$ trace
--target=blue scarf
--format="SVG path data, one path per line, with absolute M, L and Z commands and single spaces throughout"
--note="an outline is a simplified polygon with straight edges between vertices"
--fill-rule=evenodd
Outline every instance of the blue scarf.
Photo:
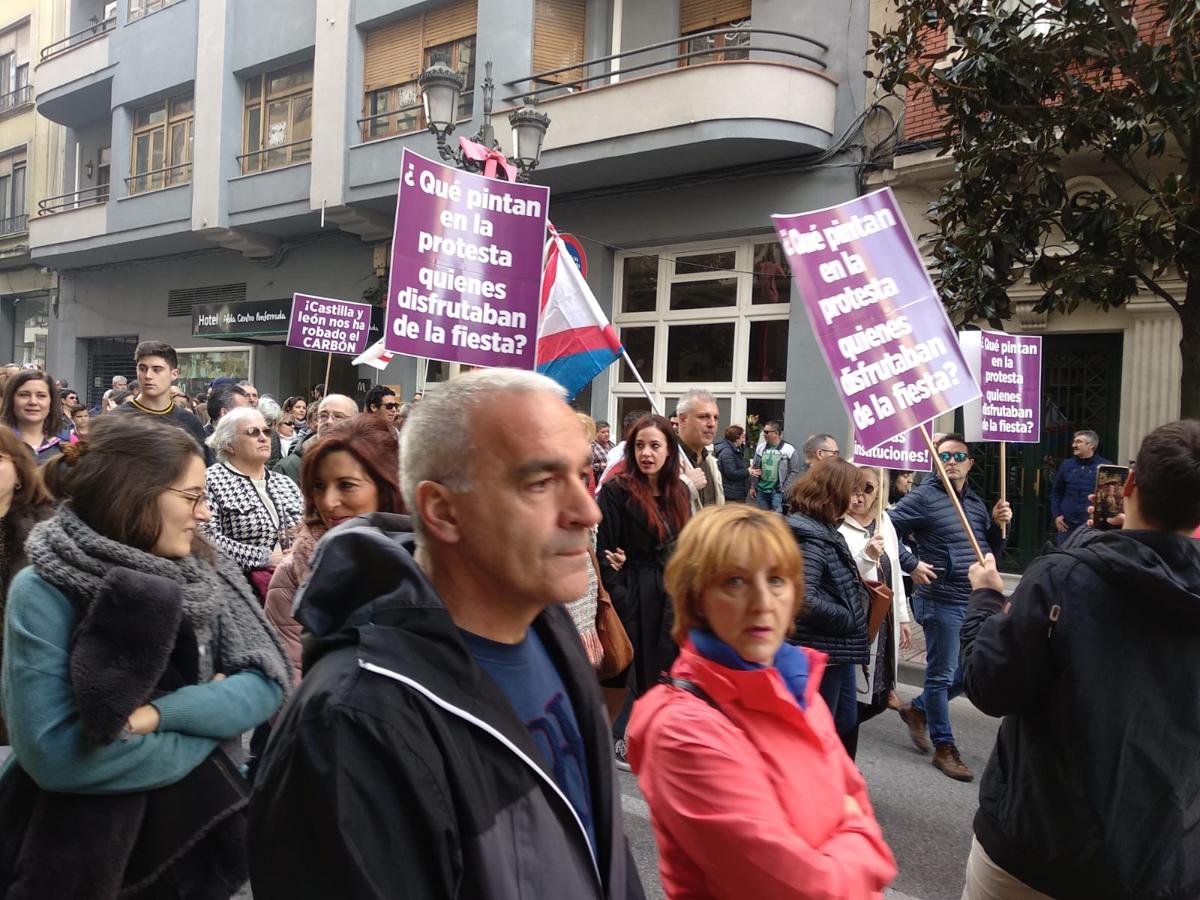
M 807 657 L 800 648 L 784 642 L 774 657 L 773 665 L 780 673 L 786 685 L 801 709 L 806 709 L 805 691 L 809 674 Z M 745 661 L 736 650 L 707 630 L 694 628 L 689 630 L 689 638 L 699 654 L 707 660 L 732 669 L 750 671 L 768 668 L 764 665 Z

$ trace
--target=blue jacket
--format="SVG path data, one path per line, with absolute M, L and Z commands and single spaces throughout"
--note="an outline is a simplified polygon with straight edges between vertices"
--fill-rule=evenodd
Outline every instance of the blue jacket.
M 1110 464 L 1108 460 L 1095 453 L 1090 459 L 1083 460 L 1073 456 L 1063 461 L 1058 467 L 1051 493 L 1051 515 L 1052 519 L 1061 515 L 1070 526 L 1074 527 L 1084 524 L 1087 519 L 1088 495 L 1095 492 L 1096 466 Z
M 803 514 L 795 513 L 785 518 L 804 555 L 805 595 L 790 642 L 817 649 L 829 654 L 829 664 L 869 662 L 867 633 L 866 592 L 845 539 L 836 527 Z
M 713 446 L 721 474 L 723 491 L 726 501 L 744 502 L 747 497 L 749 484 L 748 463 L 740 449 L 723 439 Z
M 914 548 L 920 561 L 928 563 L 937 570 L 937 578 L 932 584 L 917 586 L 913 598 L 943 602 L 965 603 L 971 591 L 967 570 L 976 560 L 973 549 L 941 481 L 935 477 L 914 488 L 897 504 L 887 511 L 901 540 L 910 534 L 915 541 Z M 992 521 L 990 509 L 982 498 L 968 485 L 960 498 L 974 534 L 985 553 L 989 548 L 998 558 L 1004 545 L 999 526 Z

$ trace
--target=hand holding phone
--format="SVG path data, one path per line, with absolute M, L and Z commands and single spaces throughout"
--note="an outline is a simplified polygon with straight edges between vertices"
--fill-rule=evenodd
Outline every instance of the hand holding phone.
M 1100 530 L 1109 530 L 1121 527 L 1123 520 L 1124 485 L 1130 471 L 1129 466 L 1107 465 L 1097 465 L 1094 511 L 1092 517 L 1093 527 Z

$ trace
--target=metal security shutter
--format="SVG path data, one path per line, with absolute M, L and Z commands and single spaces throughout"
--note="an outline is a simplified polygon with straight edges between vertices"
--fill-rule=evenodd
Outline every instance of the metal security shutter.
M 192 288 L 174 289 L 168 290 L 168 317 L 191 317 L 194 305 L 223 302 L 240 302 L 246 299 L 246 283 L 239 283 Z
M 584 62 L 585 45 L 586 0 L 535 0 L 533 58 L 533 69 L 535 73 Z M 560 82 L 574 80 L 582 76 L 582 69 L 574 69 L 557 75 L 546 76 L 545 80 Z
M 477 11 L 476 0 L 460 0 L 426 12 L 406 17 L 366 32 L 364 36 L 364 91 L 368 93 L 381 89 L 415 81 L 424 69 L 424 50 L 474 35 L 476 31 Z
M 133 355 L 138 342 L 137 336 L 94 339 L 87 340 L 88 376 L 86 390 L 88 406 L 95 406 L 99 404 L 105 391 L 110 389 L 113 376 L 124 375 L 132 382 L 136 376 Z
M 745 20 L 751 18 L 751 0 L 680 0 L 680 34 L 686 34 L 712 28 L 732 22 Z

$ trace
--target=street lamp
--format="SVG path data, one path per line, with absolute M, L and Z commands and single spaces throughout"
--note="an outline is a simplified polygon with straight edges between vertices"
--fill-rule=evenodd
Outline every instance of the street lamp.
M 440 157 L 460 168 L 474 172 L 482 172 L 484 163 L 465 157 L 461 149 L 452 147 L 447 140 L 455 128 L 460 96 L 465 88 L 465 77 L 445 64 L 435 62 L 421 74 L 418 81 L 429 131 L 435 136 Z M 508 115 L 513 132 L 514 150 L 510 162 L 518 168 L 518 181 L 527 181 L 539 162 L 543 140 L 550 123 L 549 115 L 523 106 Z M 483 85 L 483 122 L 471 140 L 493 150 L 500 150 L 491 122 L 493 93 L 492 63 L 489 59 L 485 65 L 485 79 Z

